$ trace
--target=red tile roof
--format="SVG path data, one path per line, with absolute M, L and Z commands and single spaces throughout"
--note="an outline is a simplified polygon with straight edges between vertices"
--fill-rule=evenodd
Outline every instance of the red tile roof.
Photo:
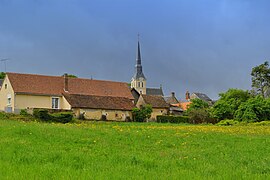
M 50 76 L 30 74 L 7 73 L 7 77 L 8 77 L 15 93 L 27 94 L 50 95 L 57 95 L 61 96 L 64 91 L 64 77 L 60 76 Z M 127 83 L 99 80 L 95 80 L 79 78 L 68 78 L 68 94 L 76 94 L 89 95 L 100 96 L 123 97 L 130 99 L 134 99 L 131 93 Z
M 122 97 L 99 96 L 83 95 L 72 95 L 64 93 L 64 96 L 67 100 L 71 106 L 73 108 L 77 108 L 104 109 L 123 110 L 132 110 L 135 106 L 130 99 Z
M 188 109 L 189 107 L 189 105 L 193 102 L 188 101 L 190 102 L 182 102 L 175 104 L 171 104 L 174 106 L 176 106 L 182 108 L 184 111 Z

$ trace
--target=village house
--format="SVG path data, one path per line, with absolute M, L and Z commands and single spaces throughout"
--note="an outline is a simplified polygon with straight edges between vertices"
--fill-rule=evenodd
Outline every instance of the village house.
M 183 114 L 183 110 L 180 106 L 179 108 L 179 104 L 178 106 L 179 102 L 176 97 L 175 94 L 175 92 L 173 92 L 172 91 L 171 96 L 167 96 L 163 98 L 165 99 L 166 103 L 170 105 L 169 110 L 169 114 L 172 115 L 181 115 Z
M 193 99 L 200 99 L 206 102 L 210 105 L 213 105 L 214 102 L 205 94 L 203 93 L 197 93 L 195 92 L 190 95 L 189 91 L 186 91 L 185 98 L 185 100 L 178 102 L 180 103 L 175 104 L 175 106 L 177 106 L 181 108 L 185 111 L 187 110 L 192 102 L 190 101 Z
M 131 93 L 127 83 L 107 81 L 78 78 L 69 78 L 67 75 L 63 76 L 48 76 L 32 74 L 7 73 L 2 85 L 0 92 L 0 110 L 7 112 L 19 113 L 23 109 L 31 110 L 35 108 L 39 108 L 61 110 L 72 110 L 77 117 L 83 115 L 88 119 L 100 119 L 106 117 L 107 120 L 116 120 L 123 121 L 132 118 L 132 108 L 136 107 L 133 105 L 134 98 Z
M 162 96 L 150 95 L 141 94 L 136 105 L 139 108 L 147 104 L 151 105 L 152 107 L 153 113 L 152 111 L 150 119 L 152 120 L 156 120 L 156 117 L 159 115 L 168 115 L 169 106 L 166 102 Z

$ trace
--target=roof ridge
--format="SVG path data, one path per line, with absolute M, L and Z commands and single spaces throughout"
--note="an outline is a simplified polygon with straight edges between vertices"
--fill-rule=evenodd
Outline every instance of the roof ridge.
M 63 76 L 49 75 L 38 74 L 24 73 L 20 73 L 9 72 L 5 73 L 8 75 L 9 74 L 19 75 L 23 75 L 38 76 L 47 77 L 60 78 L 64 78 Z M 69 78 L 72 79 L 78 79 L 83 80 L 98 81 L 109 82 L 116 83 L 120 83 L 127 84 L 129 83 L 119 81 L 105 80 L 93 79 L 83 78 L 77 77 L 79 78 Z
M 119 98 L 123 98 L 130 99 L 128 97 L 118 96 L 114 96 L 108 95 L 104 96 L 106 95 L 95 95 L 81 94 L 67 93 L 61 93 L 64 95 L 70 95 L 85 96 L 100 97 L 106 97 Z

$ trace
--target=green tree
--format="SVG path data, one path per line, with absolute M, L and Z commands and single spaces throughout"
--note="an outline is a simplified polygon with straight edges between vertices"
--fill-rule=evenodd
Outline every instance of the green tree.
M 270 71 L 269 64 L 266 60 L 264 63 L 258 66 L 252 68 L 251 77 L 252 75 L 252 86 L 256 93 L 262 95 L 262 97 L 265 97 L 266 95 L 266 93 L 270 86 Z
M 134 120 L 134 121 L 139 122 L 143 122 L 150 118 L 151 116 L 152 110 L 152 106 L 150 105 L 146 105 L 144 106 L 140 107 L 142 108 L 133 108 L 132 112 Z
M 267 98 L 265 99 L 260 95 L 257 96 L 249 99 L 241 104 L 236 112 L 236 119 L 240 121 L 245 121 L 250 122 L 270 120 L 270 98 Z
M 252 97 L 252 95 L 247 91 L 246 91 L 239 89 L 229 89 L 227 92 L 219 94 L 220 98 L 214 105 L 211 109 L 211 113 L 213 117 L 218 119 L 219 120 L 228 119 L 232 119 L 235 117 L 235 113 L 238 108 L 242 103 L 247 101 L 248 99 Z
M 4 79 L 6 75 L 6 73 L 2 72 L 0 72 L 0 79 Z
M 213 118 L 210 117 L 209 108 L 209 104 L 201 99 L 196 98 L 191 100 L 192 103 L 190 104 L 188 108 L 187 113 L 188 114 L 190 123 L 196 124 L 199 123 L 214 123 L 214 122 Z
M 196 98 L 194 99 L 193 100 L 192 98 L 191 103 L 188 108 L 188 112 L 189 110 L 198 109 L 202 109 L 209 108 L 209 104 L 206 102 L 200 99 Z

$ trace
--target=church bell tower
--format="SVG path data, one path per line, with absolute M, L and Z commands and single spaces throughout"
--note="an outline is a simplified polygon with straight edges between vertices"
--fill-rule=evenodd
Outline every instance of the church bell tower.
M 140 46 L 139 37 L 138 39 L 138 45 L 136 61 L 135 69 L 135 73 L 131 80 L 131 88 L 132 88 L 136 89 L 139 93 L 144 94 L 146 94 L 146 79 L 143 73 L 142 68 L 141 59 Z

